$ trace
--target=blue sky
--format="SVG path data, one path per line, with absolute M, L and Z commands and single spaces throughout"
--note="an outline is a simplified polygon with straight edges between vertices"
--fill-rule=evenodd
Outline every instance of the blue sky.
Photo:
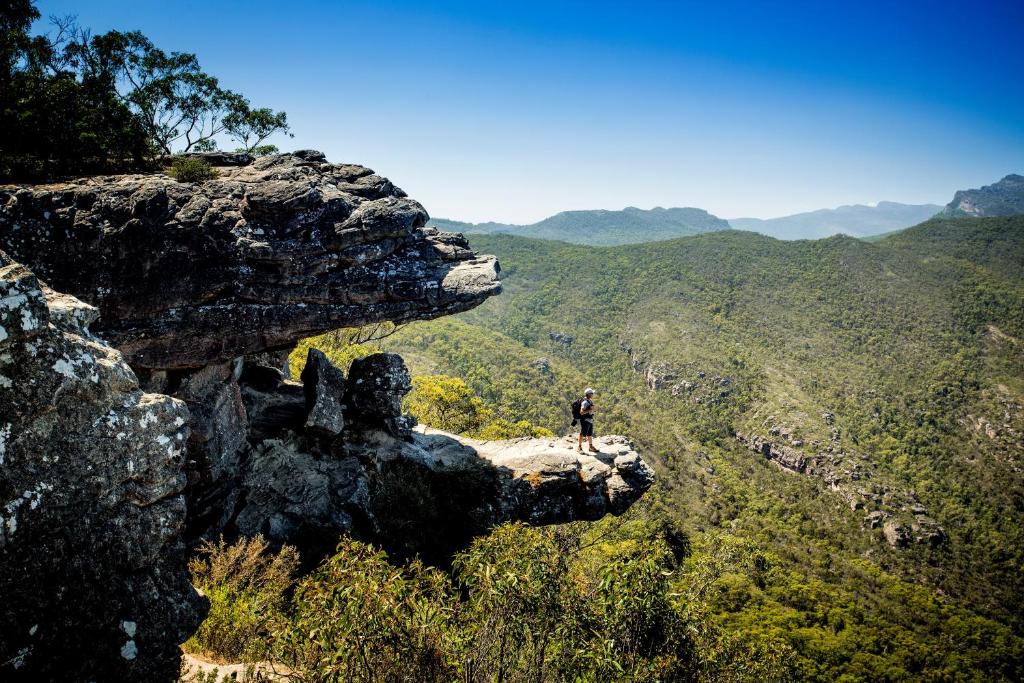
M 317 148 L 333 161 L 361 163 L 394 180 L 436 216 L 476 221 L 531 222 L 565 209 L 696 205 L 722 217 L 769 217 L 843 204 L 891 201 L 947 203 L 955 190 L 987 184 L 1024 166 L 1024 0 L 997 2 L 890 1 L 810 2 L 461 2 L 193 1 L 39 0 L 43 16 L 73 14 L 95 31 L 140 29 L 164 49 L 196 52 L 205 69 L 256 103 L 287 111 L 296 137 L 278 141 L 282 148 Z

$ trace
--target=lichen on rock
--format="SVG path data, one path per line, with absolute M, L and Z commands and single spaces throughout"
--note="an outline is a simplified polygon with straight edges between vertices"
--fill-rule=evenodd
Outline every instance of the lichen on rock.
M 305 151 L 262 157 L 247 165 L 222 168 L 217 179 L 186 185 L 161 174 L 106 176 L 32 187 L 0 186 L 0 247 L 59 289 L 100 308 L 104 315 L 95 329 L 137 368 L 198 368 L 249 354 L 292 346 L 297 340 L 333 329 L 376 322 L 426 319 L 469 309 L 500 291 L 495 257 L 475 255 L 461 236 L 424 227 L 429 217 L 423 207 L 386 179 L 361 166 L 329 164 L 320 152 Z
M 90 334 L 88 326 L 98 315 L 94 308 L 43 287 L 29 270 L 0 251 L 0 326 L 6 331 L 0 345 L 0 374 L 7 380 L 0 390 L 0 613 L 0 677 L 4 679 L 46 680 L 59 677 L 69 680 L 105 679 L 142 680 L 168 675 L 177 665 L 177 643 L 198 624 L 201 602 L 188 583 L 181 533 L 185 521 L 184 476 L 188 413 L 183 403 L 167 396 L 143 393 L 121 354 Z M 138 624 L 129 637 L 121 627 L 122 622 Z

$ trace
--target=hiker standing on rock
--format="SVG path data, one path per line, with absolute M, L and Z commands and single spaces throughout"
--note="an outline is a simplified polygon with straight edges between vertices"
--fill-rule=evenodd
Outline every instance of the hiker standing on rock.
M 593 399 L 594 391 L 592 388 L 586 388 L 583 399 L 578 399 L 573 405 L 573 411 L 574 423 L 577 419 L 580 424 L 580 433 L 578 439 L 578 451 L 583 453 L 583 441 L 585 437 L 588 440 L 589 450 L 594 453 L 600 452 L 595 447 L 593 443 L 593 417 L 597 409 Z

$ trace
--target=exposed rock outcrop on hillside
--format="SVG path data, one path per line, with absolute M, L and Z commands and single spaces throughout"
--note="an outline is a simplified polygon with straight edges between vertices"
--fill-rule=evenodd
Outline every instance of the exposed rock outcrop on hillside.
M 399 556 L 417 553 L 438 559 L 496 523 L 514 519 L 540 524 L 620 514 L 652 485 L 653 473 L 623 438 L 605 438 L 602 456 L 579 456 L 555 441 L 469 442 L 449 435 L 417 433 L 400 404 L 411 383 L 402 359 L 385 353 L 354 362 L 348 377 L 313 350 L 299 382 L 282 372 L 285 354 L 303 337 L 329 329 L 386 320 L 426 319 L 471 308 L 500 291 L 497 261 L 473 254 L 462 237 L 425 228 L 426 211 L 385 179 L 362 167 L 328 164 L 319 152 L 302 152 L 256 159 L 224 159 L 218 180 L 186 185 L 159 174 L 96 178 L 33 188 L 0 187 L 0 246 L 26 266 L 0 256 L 0 593 L 0 678 L 83 680 L 175 680 L 178 647 L 201 617 L 202 601 L 187 582 L 188 543 L 220 534 L 257 534 L 299 546 L 308 564 L 333 549 L 341 532 L 378 542 Z M 62 294 L 39 284 L 32 270 L 44 278 Z
M 941 213 L 947 216 L 1003 216 L 1024 214 L 1024 176 L 1011 174 L 997 182 L 977 189 L 961 190 L 956 192 L 953 199 Z
M 937 545 L 948 539 L 945 531 L 920 503 L 915 493 L 884 482 L 877 477 L 875 464 L 862 455 L 847 452 L 840 444 L 840 432 L 834 425 L 835 416 L 829 411 L 821 415 L 823 423 L 831 430 L 831 442 L 823 444 L 816 442 L 806 444 L 788 428 L 772 424 L 774 416 L 765 421 L 766 435 L 735 433 L 737 440 L 750 450 L 759 454 L 783 470 L 818 479 L 845 502 L 853 511 L 864 513 L 863 524 L 866 529 L 882 529 L 881 537 L 894 547 L 904 547 L 914 543 Z M 653 391 L 668 391 L 671 395 L 689 403 L 714 405 L 730 399 L 734 393 L 733 378 L 705 373 L 691 364 L 678 365 L 656 360 L 646 348 L 633 345 L 624 339 L 619 346 L 629 357 L 630 365 Z
M 120 353 L 90 334 L 88 326 L 96 319 L 97 309 L 41 286 L 31 271 L 0 254 L 0 596 L 0 680 L 173 680 L 178 664 L 178 645 L 199 623 L 201 601 L 189 584 L 181 533 L 185 523 L 184 462 L 188 412 L 183 403 L 167 396 L 143 393 Z
M 248 165 L 221 168 L 217 180 L 182 184 L 163 174 L 98 177 L 68 183 L 23 188 L 0 187 L 0 247 L 56 288 L 100 308 L 102 317 L 95 331 L 123 352 L 134 368 L 198 368 L 247 354 L 291 346 L 296 340 L 332 329 L 378 321 L 426 319 L 469 309 L 500 291 L 494 257 L 475 257 L 461 236 L 424 228 L 428 217 L 423 207 L 386 179 L 361 166 L 329 164 L 320 152 L 307 151 L 259 158 Z
M 758 453 L 784 470 L 820 479 L 849 505 L 850 509 L 864 513 L 864 527 L 871 529 L 881 528 L 886 541 L 893 547 L 903 547 L 915 543 L 938 545 L 947 539 L 946 531 L 931 517 L 914 492 L 903 490 L 878 480 L 875 476 L 876 466 L 866 458 L 830 446 L 821 452 L 809 453 L 794 446 L 762 436 L 736 433 L 737 440 L 754 452 Z

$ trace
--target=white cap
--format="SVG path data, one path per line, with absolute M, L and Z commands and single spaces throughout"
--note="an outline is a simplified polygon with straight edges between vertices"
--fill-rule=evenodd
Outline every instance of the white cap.
M 587 387 L 584 393 L 585 397 L 587 395 L 591 395 L 595 393 L 593 388 Z

